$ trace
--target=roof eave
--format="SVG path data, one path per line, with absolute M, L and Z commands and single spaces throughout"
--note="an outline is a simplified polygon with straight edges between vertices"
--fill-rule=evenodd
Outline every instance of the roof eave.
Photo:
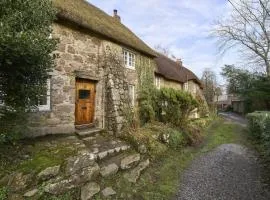
M 82 21 L 75 19 L 69 16 L 69 15 L 62 11 L 61 11 L 57 13 L 57 17 L 56 22 L 59 21 L 65 22 L 66 20 L 72 23 L 77 25 L 77 26 L 91 31 L 108 39 L 113 42 L 126 46 L 130 48 L 134 49 L 139 52 L 147 55 L 153 58 L 157 57 L 157 55 L 154 51 L 152 52 L 145 51 L 141 49 L 139 49 L 133 46 L 127 45 L 129 44 L 124 44 L 123 42 L 116 40 L 116 39 L 101 33 L 96 31 L 93 29 L 88 25 Z M 150 46 L 149 48 L 151 49 Z

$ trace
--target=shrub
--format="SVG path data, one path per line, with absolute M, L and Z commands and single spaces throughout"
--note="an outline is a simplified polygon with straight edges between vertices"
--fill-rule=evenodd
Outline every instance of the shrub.
M 4 200 L 8 199 L 8 189 L 6 187 L 2 187 L 1 189 L 0 187 L 0 200 Z
M 258 140 L 262 139 L 262 135 L 264 131 L 265 127 L 265 123 L 268 121 L 266 119 L 270 117 L 270 112 L 262 112 L 257 111 L 257 112 L 250 113 L 247 115 L 249 131 L 251 137 Z
M 168 129 L 169 139 L 169 144 L 168 142 L 169 147 L 175 150 L 178 150 L 186 146 L 187 142 L 184 134 L 183 133 L 173 129 L 169 130 Z
M 176 90 L 172 88 L 161 88 L 157 93 L 156 104 L 155 108 L 157 117 L 156 115 L 157 120 L 160 120 L 165 123 L 170 123 L 174 125 L 175 126 L 181 126 L 187 120 L 189 116 L 191 111 L 198 107 L 199 105 L 198 101 L 189 93 L 184 91 L 178 90 Z
M 26 126 L 27 122 L 27 116 L 25 112 L 17 110 L 16 112 L 9 112 L 11 111 L 4 112 L 5 114 L 0 117 L 0 144 L 2 144 L 7 143 L 12 144 L 16 143 L 19 139 L 21 139 L 23 133 L 26 132 L 27 128 Z
M 254 139 L 261 144 L 262 144 L 265 155 L 268 158 L 266 159 L 270 159 L 270 112 L 265 112 L 267 111 L 261 112 L 257 112 L 259 111 L 255 112 L 254 112 L 247 115 L 249 131 L 251 138 Z

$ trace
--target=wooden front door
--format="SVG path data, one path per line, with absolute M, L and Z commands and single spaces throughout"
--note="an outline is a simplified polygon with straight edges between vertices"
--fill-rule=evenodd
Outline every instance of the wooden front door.
M 95 103 L 95 92 L 96 94 L 95 86 L 95 82 L 93 81 L 88 80 L 84 79 L 78 79 L 80 78 L 76 79 L 76 99 L 75 118 L 75 123 L 78 125 L 86 124 L 90 124 L 93 123 L 94 119 Z

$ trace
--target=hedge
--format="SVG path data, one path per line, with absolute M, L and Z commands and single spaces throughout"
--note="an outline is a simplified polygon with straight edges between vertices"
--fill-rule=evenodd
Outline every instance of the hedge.
M 268 111 L 255 111 L 257 112 L 250 113 L 247 115 L 249 131 L 251 137 L 259 142 L 263 147 L 265 151 L 267 157 L 270 159 L 270 112 Z

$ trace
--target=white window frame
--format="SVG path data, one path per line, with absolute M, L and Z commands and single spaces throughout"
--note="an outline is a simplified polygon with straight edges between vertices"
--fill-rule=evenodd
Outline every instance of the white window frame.
M 39 111 L 50 111 L 51 109 L 51 79 L 49 79 L 51 78 L 47 79 L 47 84 L 46 82 L 47 86 L 47 94 L 46 92 L 47 96 L 47 101 L 45 105 L 38 105 L 37 107 Z
M 135 53 L 132 52 L 127 50 L 123 49 L 123 58 L 126 69 L 127 68 L 135 70 L 136 62 L 136 57 Z
M 155 78 L 155 84 L 158 90 L 159 88 L 160 90 L 160 86 L 161 78 L 157 76 Z
M 131 103 L 131 106 L 134 107 L 135 105 L 135 85 L 129 84 L 129 95 Z

